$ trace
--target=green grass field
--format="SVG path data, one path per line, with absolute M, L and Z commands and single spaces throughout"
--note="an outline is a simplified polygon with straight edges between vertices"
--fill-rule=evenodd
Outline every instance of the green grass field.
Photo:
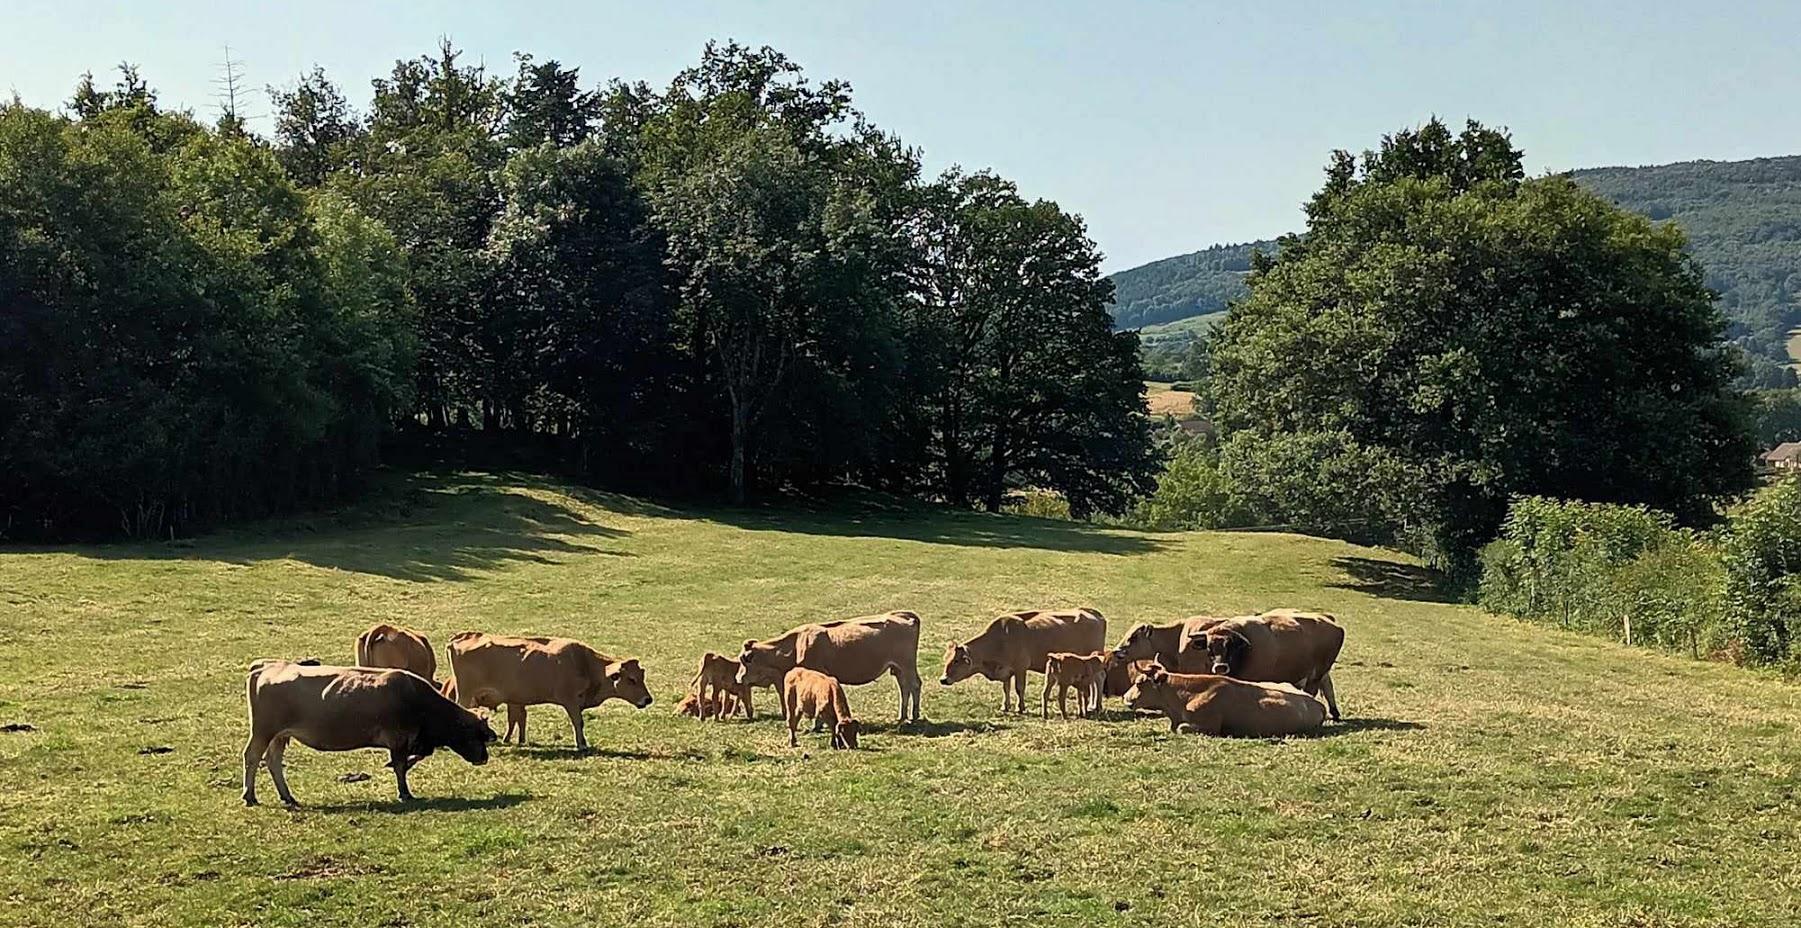
M 32 726 L 0 736 L 0 925 L 833 925 L 1582 926 L 1795 925 L 1801 902 L 1795 685 L 1775 677 L 1672 658 L 1521 624 L 1435 601 L 1422 573 L 1405 558 L 1345 544 L 1280 534 L 1149 534 L 1019 518 L 862 504 L 823 509 L 675 510 L 535 480 L 462 475 L 402 479 L 370 510 L 169 544 L 0 553 L 0 724 Z M 412 625 L 441 640 L 461 629 L 566 634 L 644 661 L 658 704 L 640 713 L 615 702 L 589 714 L 590 755 L 575 756 L 560 710 L 533 710 L 533 741 L 478 769 L 443 751 L 413 772 L 419 803 L 398 805 L 380 752 L 287 754 L 300 811 L 240 805 L 244 665 L 258 656 L 312 656 L 347 663 L 355 634 L 377 619 Z M 1350 636 L 1335 678 L 1348 720 L 1314 737 L 1271 742 L 1174 737 L 1160 720 L 1126 718 L 1115 700 L 1105 721 L 1000 718 L 996 684 L 936 685 L 941 648 L 1003 609 L 1080 604 L 1102 609 L 1115 639 L 1131 622 L 1293 605 L 1337 612 Z M 756 723 L 701 724 L 672 714 L 696 656 L 807 621 L 892 608 L 924 614 L 925 724 L 896 731 L 891 680 L 852 690 L 866 750 L 830 753 L 819 735 L 792 751 L 765 690 Z

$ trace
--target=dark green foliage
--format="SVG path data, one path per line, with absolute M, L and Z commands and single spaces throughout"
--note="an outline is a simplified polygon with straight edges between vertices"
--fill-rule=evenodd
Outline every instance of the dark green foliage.
M 375 441 L 407 394 L 406 295 L 393 242 L 342 202 L 314 202 L 294 187 L 270 154 L 240 136 L 211 134 L 186 118 L 157 112 L 149 95 L 115 92 L 99 107 L 77 100 L 84 119 L 75 124 L 17 105 L 0 110 L 0 319 L 0 466 L 9 476 L 0 514 L 7 535 L 28 537 L 117 532 L 143 536 L 336 499 L 375 461 Z
M 1458 569 L 1499 525 L 1509 495 L 1524 493 L 1653 505 L 1697 521 L 1749 483 L 1750 438 L 1745 406 L 1728 388 L 1735 368 L 1719 346 L 1720 320 L 1676 229 L 1618 209 L 1560 176 L 1522 181 L 1517 156 L 1504 135 L 1473 124 L 1458 136 L 1435 121 L 1358 158 L 1340 152 L 1308 208 L 1309 234 L 1283 240 L 1279 254 L 1250 275 L 1250 293 L 1214 332 L 1205 404 L 1223 432 L 1226 470 L 1259 492 L 1271 522 L 1356 526 L 1359 535 L 1406 544 Z
M 273 145 L 250 138 L 235 121 L 214 131 L 158 109 L 155 94 L 129 65 L 109 91 L 82 79 L 71 124 L 16 106 L 5 110 L 0 199 L 0 351 L 0 463 L 19 479 L 0 502 L 0 535 L 170 531 L 334 498 L 357 482 L 394 424 L 415 456 L 453 448 L 485 460 L 562 468 L 638 489 L 734 493 L 844 481 L 994 508 L 1014 489 L 1056 491 L 1076 514 L 1119 510 L 1147 487 L 1152 463 L 1135 337 L 1111 332 L 1098 254 L 1078 218 L 984 176 L 995 194 L 976 208 L 941 211 L 940 186 L 920 182 L 917 153 L 866 123 L 842 82 L 813 83 L 777 51 L 716 44 L 660 93 L 641 85 L 584 91 L 577 71 L 519 54 L 515 76 L 496 78 L 445 41 L 434 54 L 394 63 L 361 118 L 320 69 L 271 94 L 276 106 Z M 969 241 L 981 268 L 938 266 L 950 241 Z M 925 281 L 943 271 L 968 285 L 948 304 Z M 946 334 L 973 325 L 971 340 Z
M 1720 547 L 1725 573 L 1724 615 L 1727 634 L 1740 651 L 1736 656 L 1746 661 L 1794 663 L 1801 658 L 1801 568 L 1801 479 L 1788 477 L 1765 489 L 1734 513 Z

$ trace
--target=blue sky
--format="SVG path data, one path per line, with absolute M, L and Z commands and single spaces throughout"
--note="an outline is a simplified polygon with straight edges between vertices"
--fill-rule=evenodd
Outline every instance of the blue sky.
M 989 167 L 1085 216 L 1111 271 L 1220 242 L 1259 239 L 1294 229 L 1331 148 L 1370 146 L 1385 132 L 1437 115 L 1509 126 L 1534 171 L 1707 158 L 1730 159 L 1801 152 L 1801 3 L 1423 3 L 909 2 L 904 3 L 600 2 L 502 3 L 352 2 L 257 3 L 162 0 L 152 3 L 9 0 L 0 9 L 0 87 L 44 107 L 63 101 L 81 72 L 136 61 L 166 101 L 210 113 L 224 44 L 245 63 L 254 112 L 267 113 L 259 90 L 319 63 L 359 102 L 367 98 L 367 81 L 446 35 L 493 67 L 509 72 L 514 49 L 580 66 L 590 83 L 617 76 L 661 85 L 712 37 L 776 46 L 804 65 L 812 76 L 848 79 L 861 110 L 923 151 L 929 166 Z

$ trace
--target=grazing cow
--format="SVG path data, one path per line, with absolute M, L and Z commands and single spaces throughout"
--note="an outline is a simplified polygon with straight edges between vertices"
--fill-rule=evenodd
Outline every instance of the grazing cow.
M 1052 652 L 1089 653 L 1105 648 L 1105 620 L 1097 610 L 1084 608 L 1058 611 L 1028 611 L 1004 615 L 992 620 L 982 633 L 964 642 L 947 646 L 942 684 L 948 686 L 978 674 L 1003 685 L 1003 712 L 1012 711 L 1016 695 L 1020 714 L 1026 712 L 1024 698 L 1028 672 L 1043 669 Z
M 863 685 L 892 671 L 900 690 L 900 721 L 919 720 L 922 683 L 917 667 L 920 616 L 913 612 L 900 611 L 797 627 L 766 641 L 747 640 L 738 660 L 740 667 L 734 681 L 751 686 L 778 686 L 791 668 L 804 667 L 833 677 L 844 686 Z
M 243 799 L 247 806 L 257 804 L 255 785 L 257 767 L 265 761 L 280 798 L 286 805 L 297 805 L 286 783 L 283 760 L 290 738 L 321 752 L 370 748 L 387 748 L 401 801 L 413 800 L 407 781 L 407 770 L 440 747 L 447 747 L 476 766 L 488 760 L 487 746 L 496 736 L 482 718 L 444 698 L 426 679 L 405 670 L 358 667 L 335 667 L 278 660 L 258 660 L 250 666 L 247 683 L 250 736 L 244 752 Z
M 567 638 L 497 636 L 479 632 L 464 632 L 452 637 L 447 647 L 454 682 L 448 688 L 461 706 L 491 708 L 506 705 L 508 740 L 517 729 L 519 745 L 526 742 L 526 706 L 549 703 L 563 707 L 569 716 L 577 751 L 587 750 L 582 711 L 617 697 L 642 710 L 653 702 L 637 659 L 614 659 L 584 644 Z
M 408 670 L 428 680 L 432 680 L 436 670 L 435 655 L 426 637 L 417 631 L 380 622 L 368 629 L 357 638 L 355 652 L 357 666 L 393 668 Z
M 1107 653 L 1098 651 L 1087 655 L 1059 652 L 1048 655 L 1044 671 L 1046 679 L 1041 701 L 1041 718 L 1048 719 L 1048 703 L 1053 687 L 1057 688 L 1061 718 L 1068 719 L 1067 694 L 1073 687 L 1078 693 L 1078 714 L 1086 717 L 1100 708 L 1104 680 L 1112 661 Z
M 798 746 L 797 731 L 802 718 L 815 720 L 815 730 L 822 726 L 831 726 L 831 749 L 857 749 L 859 724 L 852 715 L 841 683 L 831 676 L 803 667 L 797 667 L 785 672 L 782 685 L 782 705 L 792 747 Z
M 1324 699 L 1334 721 L 1340 717 L 1330 673 L 1344 642 L 1344 631 L 1330 614 L 1274 609 L 1259 616 L 1247 616 L 1224 620 L 1191 633 L 1184 643 L 1184 650 L 1207 658 L 1210 672 L 1252 681 L 1287 683 Z
M 1152 661 L 1157 661 L 1168 669 L 1184 673 L 1207 672 L 1211 665 L 1205 656 L 1191 651 L 1185 652 L 1183 646 L 1189 637 L 1226 620 L 1222 617 L 1195 616 L 1183 620 L 1161 624 L 1140 623 L 1131 628 L 1111 653 L 1117 665 L 1138 664 L 1139 673 Z M 1124 684 L 1128 689 L 1136 675 L 1125 677 Z M 1124 694 L 1125 689 L 1121 688 L 1116 695 Z
M 1154 662 L 1125 696 L 1128 708 L 1164 711 L 1173 732 L 1233 737 L 1276 737 L 1312 731 L 1324 724 L 1326 708 L 1318 699 L 1289 684 L 1253 682 L 1215 674 L 1174 674 Z
M 722 705 L 727 698 L 735 699 L 735 704 L 743 708 L 746 720 L 754 720 L 754 712 L 751 701 L 751 685 L 738 683 L 737 676 L 741 665 L 735 659 L 709 651 L 701 657 L 696 674 L 691 683 L 691 689 L 703 705 L 711 701 Z M 713 713 L 712 718 L 721 719 L 731 714 L 731 710 Z

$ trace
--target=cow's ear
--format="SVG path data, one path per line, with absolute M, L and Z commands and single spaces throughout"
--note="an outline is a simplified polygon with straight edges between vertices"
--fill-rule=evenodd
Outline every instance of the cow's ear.
M 747 639 L 744 644 L 743 649 L 744 652 L 750 652 L 753 650 L 756 643 L 756 639 Z
M 640 671 L 641 667 L 638 659 L 627 659 L 620 664 L 623 670 L 630 671 Z

